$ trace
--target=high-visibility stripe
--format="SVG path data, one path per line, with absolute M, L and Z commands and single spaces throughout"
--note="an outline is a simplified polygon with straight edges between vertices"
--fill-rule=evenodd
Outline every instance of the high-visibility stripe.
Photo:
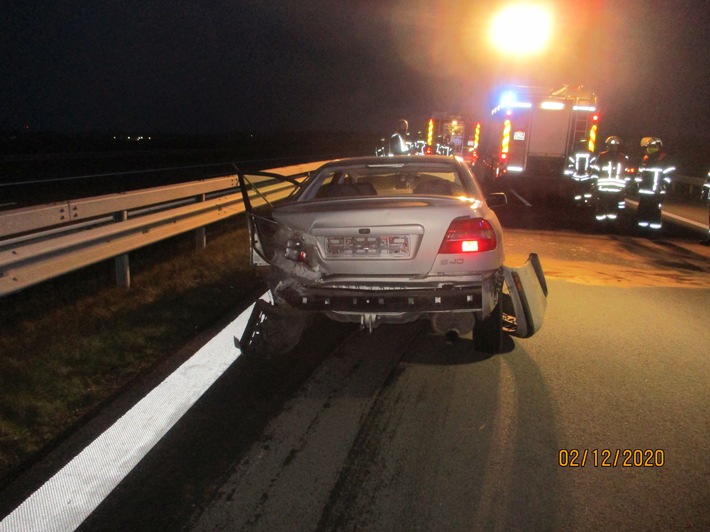
M 510 133 L 511 131 L 511 120 L 505 120 L 504 125 L 502 142 L 501 147 L 501 154 L 505 154 L 509 153 Z
M 597 132 L 597 125 L 595 124 L 590 128 L 588 146 L 589 151 L 593 153 L 595 151 Z
M 666 192 L 661 188 L 661 183 L 671 184 L 671 180 L 668 174 L 673 171 L 675 167 L 664 168 L 660 167 L 650 167 L 640 169 L 639 176 L 634 180 L 645 185 L 639 192 L 647 194 L 660 193 Z

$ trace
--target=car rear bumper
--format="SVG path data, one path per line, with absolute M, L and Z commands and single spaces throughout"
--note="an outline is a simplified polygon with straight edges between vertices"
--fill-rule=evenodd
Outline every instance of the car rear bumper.
M 483 284 L 471 285 L 473 286 L 457 287 L 429 288 L 386 290 L 351 290 L 320 288 L 301 288 L 289 287 L 281 290 L 279 294 L 289 305 L 300 310 L 317 311 L 331 311 L 365 313 L 385 313 L 454 311 L 458 310 L 481 311 L 483 307 Z

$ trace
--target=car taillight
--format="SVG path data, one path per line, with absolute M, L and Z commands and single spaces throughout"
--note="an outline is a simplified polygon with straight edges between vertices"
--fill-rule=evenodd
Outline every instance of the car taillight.
M 296 235 L 294 238 L 289 240 L 286 245 L 286 249 L 285 254 L 286 258 L 299 262 L 305 262 L 307 257 L 306 251 L 304 249 L 303 243 L 300 235 Z
M 495 232 L 492 226 L 488 220 L 481 218 L 457 218 L 451 222 L 439 250 L 439 254 L 450 254 L 471 253 L 487 251 L 495 249 L 497 245 L 497 240 Z

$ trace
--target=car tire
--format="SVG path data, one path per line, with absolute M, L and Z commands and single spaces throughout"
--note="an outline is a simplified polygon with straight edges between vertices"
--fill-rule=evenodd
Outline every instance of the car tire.
M 484 319 L 480 320 L 476 320 L 473 330 L 473 337 L 474 349 L 478 352 L 493 354 L 500 353 L 502 349 L 503 337 L 503 321 L 502 294 L 499 294 L 497 303 L 490 314 Z

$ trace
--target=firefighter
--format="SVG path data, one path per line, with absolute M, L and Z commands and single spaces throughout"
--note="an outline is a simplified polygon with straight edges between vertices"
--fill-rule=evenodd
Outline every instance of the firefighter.
M 404 155 L 409 154 L 409 148 L 406 139 L 408 131 L 408 122 L 404 119 L 400 119 L 397 131 L 390 137 L 389 146 L 389 155 Z
M 376 156 L 386 156 L 387 154 L 387 145 L 386 140 L 384 137 L 379 139 L 380 140 L 379 144 L 376 148 L 375 152 Z
M 453 151 L 451 144 L 451 137 L 448 135 L 444 136 L 442 141 L 437 142 L 436 153 L 440 155 L 452 155 Z
M 704 239 L 700 241 L 700 243 L 707 246 L 710 245 L 710 172 L 708 172 L 704 185 L 701 192 L 701 198 L 704 198 L 707 205 L 708 211 L 708 233 Z
M 639 227 L 655 230 L 660 230 L 662 226 L 662 207 L 664 198 L 675 168 L 663 146 L 661 139 L 654 137 L 644 137 L 641 141 L 641 147 L 645 149 L 646 153 L 643 157 L 635 178 L 638 188 L 639 200 L 637 214 L 637 222 Z
M 592 154 L 588 148 L 588 144 L 586 140 L 581 140 L 574 154 L 568 158 L 568 166 L 564 173 L 573 180 L 573 197 L 576 205 L 590 205 L 592 196 L 591 187 L 591 182 L 592 176 L 591 172 Z
M 591 165 L 593 178 L 592 185 L 596 209 L 596 219 L 600 222 L 617 220 L 620 209 L 625 208 L 625 189 L 629 178 L 627 171 L 629 160 L 628 156 L 621 151 L 622 141 L 618 136 L 610 136 L 605 140 L 606 150 L 600 153 Z

